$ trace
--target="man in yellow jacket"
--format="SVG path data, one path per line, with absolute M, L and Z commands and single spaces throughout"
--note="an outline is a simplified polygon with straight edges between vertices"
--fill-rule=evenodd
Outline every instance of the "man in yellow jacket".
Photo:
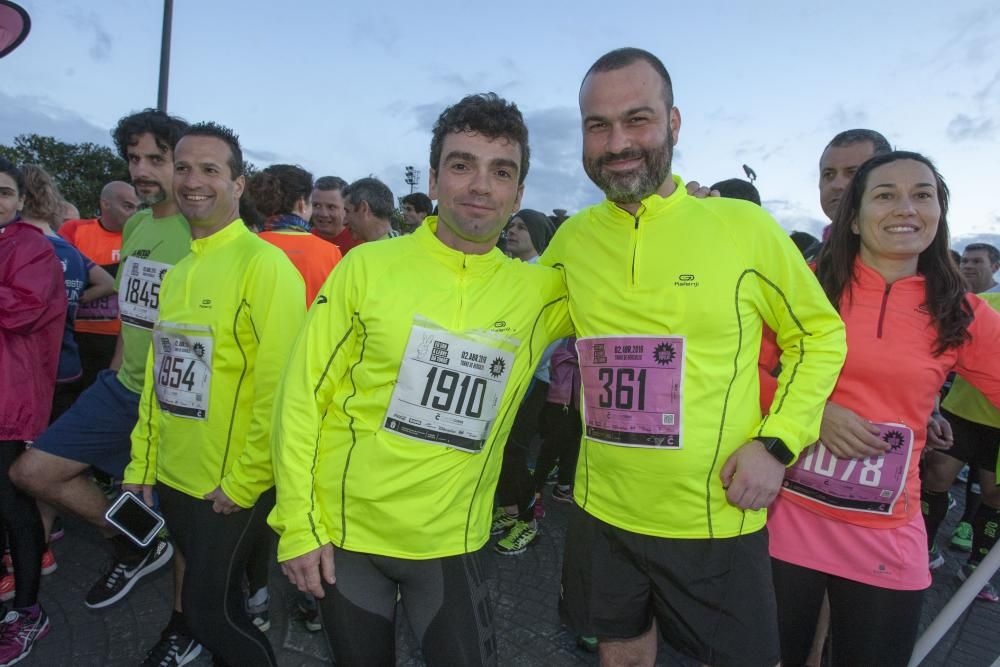
M 191 226 L 191 252 L 164 276 L 159 295 L 159 318 L 154 327 L 137 425 L 132 435 L 132 451 L 123 486 L 151 500 L 154 483 L 168 527 L 186 562 L 183 586 L 183 611 L 192 634 L 217 658 L 229 665 L 275 665 L 275 658 L 266 636 L 257 630 L 244 610 L 241 583 L 250 551 L 267 529 L 266 517 L 273 505 L 273 479 L 269 442 L 273 401 L 280 373 L 306 313 L 305 288 L 301 276 L 281 250 L 251 233 L 238 216 L 238 202 L 244 188 L 242 151 L 232 131 L 209 122 L 190 127 L 177 144 L 174 157 L 174 190 L 178 207 Z
M 607 196 L 604 202 L 579 212 L 563 224 L 540 261 L 561 270 L 566 280 L 581 369 L 584 431 L 574 487 L 575 511 L 568 530 L 563 578 L 563 612 L 578 634 L 598 637 L 602 661 L 612 664 L 652 664 L 656 658 L 655 627 L 674 648 L 706 664 L 775 665 L 779 659 L 776 612 L 765 528 L 766 512 L 797 452 L 817 439 L 823 404 L 835 382 L 845 354 L 843 325 L 788 237 L 763 209 L 742 200 L 691 197 L 671 170 L 672 149 L 681 128 L 668 73 L 656 56 L 638 49 L 619 49 L 602 56 L 586 74 L 580 91 L 585 171 Z M 760 415 L 757 367 L 763 325 L 774 330 L 783 352 L 778 394 L 769 415 Z
M 430 158 L 430 196 L 438 200 L 440 216 L 430 216 L 412 235 L 357 247 L 336 267 L 321 290 L 295 344 L 278 392 L 273 439 L 277 503 L 269 522 L 280 534 L 278 558 L 293 584 L 317 597 L 337 664 L 394 664 L 394 618 L 398 592 L 428 664 L 497 664 L 496 643 L 483 548 L 489 538 L 493 497 L 507 435 L 538 360 L 549 341 L 570 333 L 564 285 L 557 270 L 509 260 L 495 246 L 499 234 L 520 203 L 529 161 L 527 128 L 517 107 L 491 94 L 469 96 L 444 111 L 434 127 Z

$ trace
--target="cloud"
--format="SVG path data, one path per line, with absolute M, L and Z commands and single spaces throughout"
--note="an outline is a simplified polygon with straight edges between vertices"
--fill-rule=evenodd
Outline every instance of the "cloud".
M 789 232 L 794 231 L 802 231 L 807 232 L 818 238 L 821 238 L 823 228 L 827 225 L 828 221 L 814 217 L 800 202 L 786 199 L 769 199 L 762 202 L 762 207 L 770 213 L 775 218 L 782 228 Z
M 93 41 L 89 50 L 90 55 L 95 61 L 105 62 L 110 59 L 112 47 L 112 36 L 103 26 L 97 14 L 93 12 L 84 13 L 79 9 L 74 11 L 71 18 L 79 32 L 92 35 Z
M 847 109 L 842 105 L 837 105 L 836 109 L 827 117 L 830 128 L 837 132 L 853 128 L 862 127 L 867 124 L 868 116 L 866 112 L 860 108 Z
M 248 148 L 244 147 L 243 152 L 245 155 L 253 160 L 269 164 L 277 162 L 279 159 L 279 154 L 271 151 L 265 150 Z
M 952 141 L 959 142 L 971 140 L 979 141 L 980 140 L 991 139 L 997 126 L 992 118 L 983 116 L 971 117 L 965 114 L 958 114 L 949 123 L 946 130 L 948 136 Z
M 21 95 L 13 96 L 0 92 L 0 142 L 10 143 L 15 136 L 22 134 L 36 134 L 54 137 L 62 141 L 72 143 L 90 142 L 103 145 L 111 145 L 109 130 L 98 126 L 88 121 L 74 111 L 62 107 L 46 97 Z

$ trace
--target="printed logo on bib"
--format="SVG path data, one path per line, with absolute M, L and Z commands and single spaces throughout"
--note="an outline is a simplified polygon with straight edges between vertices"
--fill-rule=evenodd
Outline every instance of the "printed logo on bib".
M 159 322 L 154 328 L 153 337 L 155 391 L 161 410 L 178 416 L 202 420 L 207 418 L 212 370 L 213 337 L 210 327 Z
M 124 264 L 118 295 L 121 322 L 145 329 L 152 329 L 158 318 L 159 292 L 163 277 L 172 265 L 133 256 L 127 258 Z
M 384 423 L 385 429 L 414 440 L 445 446 L 472 453 L 481 452 L 496 418 L 512 369 L 517 342 L 507 337 L 471 332 L 450 332 L 423 318 L 416 318 L 411 331 Z
M 828 506 L 846 510 L 889 515 L 903 491 L 912 452 L 913 431 L 904 425 L 891 423 L 884 424 L 874 423 L 880 430 L 879 436 L 890 446 L 884 455 L 854 459 L 838 459 L 819 441 L 802 452 L 794 465 L 787 470 L 783 484 L 785 490 Z
M 680 449 L 682 445 L 682 393 L 685 340 L 684 336 L 609 336 L 582 338 L 577 341 L 583 389 L 584 420 L 587 438 L 612 445 L 661 449 Z

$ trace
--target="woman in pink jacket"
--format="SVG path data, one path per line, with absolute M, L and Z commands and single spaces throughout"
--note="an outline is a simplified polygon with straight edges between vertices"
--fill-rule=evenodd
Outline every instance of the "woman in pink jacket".
M 768 526 L 779 617 L 783 665 L 803 665 L 810 648 L 824 592 L 830 599 L 834 665 L 906 665 L 916 638 L 923 592 L 930 584 L 924 524 L 920 509 L 919 462 L 938 390 L 950 370 L 957 370 L 996 404 L 1000 404 L 1000 315 L 967 289 L 950 255 L 947 221 L 948 189 L 931 162 L 919 154 L 899 151 L 871 158 L 858 169 L 832 225 L 831 237 L 818 259 L 816 276 L 846 324 L 848 354 L 844 366 L 824 412 L 819 442 L 804 450 L 787 472 L 782 492 L 769 510 Z

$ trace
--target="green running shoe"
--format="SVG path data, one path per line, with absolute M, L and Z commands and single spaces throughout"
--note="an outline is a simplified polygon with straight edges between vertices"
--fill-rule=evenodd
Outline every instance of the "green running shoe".
M 495 551 L 502 555 L 517 555 L 524 552 L 531 543 L 536 539 L 539 533 L 536 521 L 526 522 L 518 520 L 508 534 L 495 545 Z
M 504 533 L 513 527 L 517 521 L 517 515 L 510 515 L 501 507 L 497 507 L 494 511 L 492 519 L 491 530 L 491 535 L 496 535 Z
M 951 548 L 966 552 L 971 552 L 973 536 L 973 526 L 968 522 L 963 521 L 958 524 L 954 532 L 950 542 Z

